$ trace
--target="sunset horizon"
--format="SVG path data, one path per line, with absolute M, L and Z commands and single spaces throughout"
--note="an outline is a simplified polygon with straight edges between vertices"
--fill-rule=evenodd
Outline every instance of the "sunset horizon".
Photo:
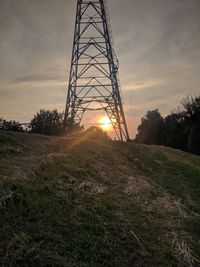
M 200 21 L 199 10 L 200 4 L 198 0 L 186 1 L 143 0 L 139 2 L 128 0 L 122 5 L 121 1 L 108 0 L 109 9 L 112 32 L 116 54 L 119 60 L 119 76 L 121 84 L 122 101 L 131 138 L 135 137 L 142 117 L 150 110 L 159 109 L 162 115 L 166 116 L 177 107 L 182 99 L 199 93 L 200 78 L 199 74 L 200 40 L 199 33 Z M 19 121 L 20 123 L 29 122 L 40 109 L 52 110 L 56 108 L 60 112 L 65 111 L 65 105 L 68 87 L 76 3 L 72 0 L 61 0 L 58 5 L 55 1 L 32 2 L 27 0 L 21 0 L 12 2 L 6 1 L 0 1 L 1 18 L 0 39 L 0 116 L 6 119 Z M 97 123 L 99 114 L 87 112 L 84 117 L 82 123 L 86 128 L 93 123 Z M 100 116 L 106 116 L 103 111 Z

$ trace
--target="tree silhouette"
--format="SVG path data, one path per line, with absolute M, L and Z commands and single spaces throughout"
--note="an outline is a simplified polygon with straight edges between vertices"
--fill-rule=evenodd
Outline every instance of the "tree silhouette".
M 178 149 L 186 150 L 186 145 L 187 135 L 185 131 L 184 118 L 182 113 L 173 113 L 164 118 L 163 129 L 163 137 L 162 144 L 175 148 L 180 148 Z
M 184 126 L 186 135 L 188 136 L 186 144 L 187 145 L 186 150 L 193 153 L 200 154 L 200 96 L 190 96 L 192 97 L 187 97 L 181 101 L 181 112 L 184 118 Z
M 0 118 L 0 130 L 9 131 L 23 132 L 24 130 L 22 126 L 21 126 L 19 122 L 12 120 L 8 121 L 2 118 Z
M 182 113 L 186 121 L 189 121 L 191 123 L 200 123 L 200 96 L 189 96 L 185 98 L 181 101 L 181 106 L 179 107 L 180 113 Z
M 167 116 L 163 119 L 161 115 L 157 109 L 152 111 L 148 111 L 146 115 L 142 118 L 141 123 L 138 127 L 138 133 L 136 136 L 135 141 L 140 143 L 151 144 L 160 144 L 198 154 L 200 154 L 200 96 L 191 96 L 184 98 L 181 102 L 181 104 L 175 112 Z
M 63 127 L 63 113 L 59 113 L 56 109 L 51 111 L 47 110 L 43 110 L 41 109 L 34 117 L 31 121 L 30 124 L 30 132 L 32 133 L 36 133 L 50 135 L 58 135 L 64 132 Z
M 141 120 L 141 124 L 138 126 L 137 131 L 138 129 L 138 133 L 136 136 L 135 141 L 139 143 L 150 144 L 161 144 L 162 142 L 162 137 L 163 119 L 161 115 L 158 110 L 157 108 L 156 110 L 148 111 L 145 116 Z

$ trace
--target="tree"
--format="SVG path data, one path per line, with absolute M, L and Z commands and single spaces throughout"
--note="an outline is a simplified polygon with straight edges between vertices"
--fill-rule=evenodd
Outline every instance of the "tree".
M 186 150 L 193 153 L 200 154 L 200 96 L 188 96 L 181 101 L 181 107 L 179 108 L 184 117 L 184 125 L 185 131 L 187 135 L 186 148 Z
M 32 133 L 36 133 L 50 135 L 59 135 L 63 133 L 64 132 L 63 125 L 63 113 L 60 113 L 55 109 L 51 111 L 47 110 L 43 110 L 41 109 L 34 117 L 31 121 L 30 124 L 30 132 Z
M 200 124 L 200 96 L 189 96 L 185 98 L 181 101 L 181 106 L 179 107 L 180 113 L 183 113 L 185 120 L 191 123 Z
M 200 155 L 200 125 L 195 124 L 195 125 L 192 126 L 194 127 L 191 127 L 188 138 L 187 145 L 187 151 Z
M 173 113 L 164 118 L 163 129 L 163 137 L 162 144 L 175 148 L 178 148 L 184 150 L 186 149 L 187 138 L 187 134 L 185 128 L 184 121 L 184 117 L 182 113 Z
M 141 123 L 138 127 L 138 133 L 135 139 L 136 142 L 148 144 L 160 144 L 183 150 L 194 153 L 200 155 L 200 96 L 191 96 L 184 98 L 181 102 L 181 104 L 175 112 L 167 116 L 163 119 L 161 115 L 157 109 L 152 111 L 148 111 L 145 117 L 142 118 Z
M 137 131 L 138 129 L 138 133 L 136 136 L 135 141 L 139 143 L 152 144 L 160 144 L 162 143 L 163 123 L 163 118 L 157 108 L 156 110 L 148 111 L 145 116 L 141 120 L 141 124 L 138 126 Z
M 8 131 L 23 132 L 24 132 L 24 130 L 22 126 L 21 126 L 19 122 L 13 120 L 12 122 L 12 120 L 8 121 L 2 118 L 0 118 L 0 130 Z

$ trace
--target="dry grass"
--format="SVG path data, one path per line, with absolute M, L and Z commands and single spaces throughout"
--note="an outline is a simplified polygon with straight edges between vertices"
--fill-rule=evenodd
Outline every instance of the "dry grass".
M 176 235 L 178 234 L 174 234 L 174 240 L 173 238 L 172 246 L 177 256 L 183 264 L 184 264 L 189 267 L 197 266 L 199 264 L 200 266 L 200 262 L 198 258 L 197 260 L 197 255 L 194 254 L 194 253 L 189 246 L 187 242 L 188 241 L 182 240 L 179 239 L 181 238 Z
M 81 182 L 79 185 L 79 189 L 83 191 L 88 191 L 95 194 L 101 194 L 106 191 L 106 187 L 102 185 L 95 182 L 89 181 L 84 181 L 86 182 Z
M 82 134 L 62 138 L 10 133 L 0 133 L 1 156 L 0 165 L 0 205 L 2 217 L 0 225 L 3 230 L 0 235 L 0 250 L 2 266 L 49 266 L 90 267 L 113 266 L 127 267 L 131 266 L 195 267 L 199 264 L 200 252 L 197 245 L 199 241 L 199 178 L 200 158 L 182 152 L 162 147 L 137 145 L 130 143 L 113 142 Z
M 128 177 L 127 178 L 127 183 L 124 190 L 124 193 L 129 195 L 133 195 L 137 198 L 141 198 L 142 197 L 146 194 L 147 194 L 151 193 L 154 189 L 153 185 L 147 182 L 147 178 L 143 176 L 139 176 L 133 177 L 134 176 L 130 176 Z

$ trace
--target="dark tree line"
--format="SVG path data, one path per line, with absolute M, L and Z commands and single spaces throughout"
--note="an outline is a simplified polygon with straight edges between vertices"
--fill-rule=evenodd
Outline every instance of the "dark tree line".
M 20 123 L 16 121 L 12 120 L 8 121 L 2 118 L 0 118 L 0 130 L 9 131 L 23 132 L 24 130 Z
M 9 131 L 25 132 L 24 131 L 31 133 L 35 133 L 47 135 L 62 135 L 66 134 L 66 132 L 63 125 L 64 123 L 64 113 L 59 112 L 55 109 L 51 111 L 49 110 L 44 110 L 42 109 L 38 112 L 37 112 L 31 120 L 29 124 L 27 123 L 23 129 L 24 125 L 19 123 L 20 122 L 12 121 L 8 121 L 2 118 L 0 118 L 0 130 Z M 71 122 L 71 127 L 72 128 L 68 129 L 68 133 L 72 131 L 83 130 L 83 128 L 76 124 Z
M 200 154 L 200 96 L 191 96 L 193 97 L 188 97 L 182 100 L 180 105 L 175 112 L 163 118 L 160 113 L 157 109 L 147 112 L 145 116 L 141 119 L 141 123 L 138 127 L 138 133 L 136 136 L 135 141 L 139 143 L 163 145 L 168 146 L 186 151 L 197 154 Z
M 73 122 L 71 122 L 71 124 L 70 128 L 68 128 L 67 132 L 64 129 L 64 113 L 59 112 L 55 109 L 51 111 L 49 110 L 41 110 L 35 115 L 34 116 L 30 123 L 30 128 L 29 132 L 32 133 L 36 133 L 48 135 L 63 135 L 70 132 L 76 131 L 83 130 L 83 126 L 80 126 Z
M 136 136 L 135 141 L 139 143 L 163 145 L 179 149 L 200 155 L 200 96 L 196 96 L 192 97 L 188 97 L 182 100 L 180 107 L 173 113 L 163 118 L 158 109 L 147 112 L 145 116 L 141 119 L 141 123 L 138 127 L 138 133 Z M 24 129 L 20 123 L 15 121 L 8 121 L 0 117 L 0 130 L 22 132 L 26 130 L 30 133 L 36 133 L 50 135 L 62 135 L 66 134 L 63 126 L 64 114 L 59 112 L 56 109 L 51 111 L 47 110 L 41 110 L 36 114 L 34 116 L 30 123 L 28 128 Z M 78 130 L 82 130 L 84 128 L 72 123 L 71 131 Z
M 8 131 L 23 132 L 25 131 L 31 133 L 36 133 L 50 135 L 58 135 L 62 133 L 63 133 L 63 113 L 59 113 L 56 109 L 51 111 L 47 110 L 40 110 L 31 120 L 29 124 L 23 125 L 16 121 L 8 121 L 2 118 L 0 118 L 0 130 Z

